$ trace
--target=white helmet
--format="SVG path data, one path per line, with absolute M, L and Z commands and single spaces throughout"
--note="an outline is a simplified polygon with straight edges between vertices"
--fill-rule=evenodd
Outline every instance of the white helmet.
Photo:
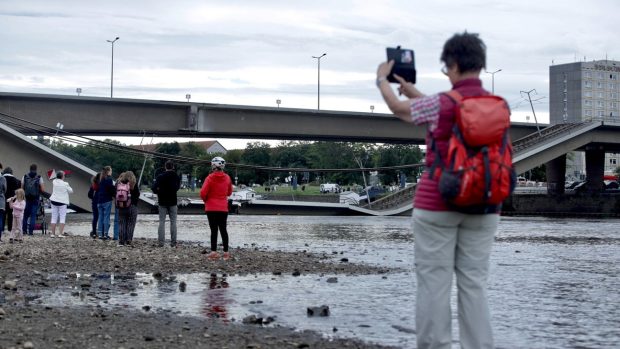
M 222 157 L 216 157 L 211 160 L 211 165 L 212 169 L 218 169 L 223 170 L 225 166 L 226 162 Z

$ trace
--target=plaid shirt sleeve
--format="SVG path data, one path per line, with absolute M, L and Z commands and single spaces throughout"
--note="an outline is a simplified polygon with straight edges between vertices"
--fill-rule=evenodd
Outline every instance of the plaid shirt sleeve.
M 419 125 L 427 123 L 430 131 L 433 131 L 437 126 L 439 117 L 440 105 L 440 95 L 438 94 L 431 95 L 413 99 L 410 106 L 411 115 L 411 119 L 414 124 Z

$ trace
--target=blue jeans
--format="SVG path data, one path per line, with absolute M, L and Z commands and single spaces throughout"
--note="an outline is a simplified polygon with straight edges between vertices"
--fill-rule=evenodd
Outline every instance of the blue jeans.
M 38 209 L 39 199 L 31 200 L 27 199 L 22 223 L 22 231 L 25 235 L 27 231 L 28 235 L 33 235 L 34 228 L 35 226 Z
M 100 237 L 109 237 L 110 220 L 110 216 L 112 204 L 111 200 L 108 202 L 98 204 L 98 232 Z
M 98 204 L 94 203 L 96 202 L 91 202 L 91 208 L 93 212 L 92 225 L 92 231 L 94 235 L 97 235 L 98 214 Z
M 115 207 L 114 222 L 113 232 L 114 236 L 113 240 L 118 240 L 119 238 L 119 208 L 117 207 Z

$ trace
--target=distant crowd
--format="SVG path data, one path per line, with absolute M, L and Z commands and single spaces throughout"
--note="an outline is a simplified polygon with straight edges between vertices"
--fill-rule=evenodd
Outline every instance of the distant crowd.
M 105 241 L 116 240 L 119 246 L 131 246 L 138 217 L 138 206 L 140 191 L 135 174 L 131 171 L 123 172 L 114 180 L 111 166 L 105 166 L 91 180 L 88 196 L 91 200 L 92 215 L 91 238 Z M 42 178 L 38 173 L 36 164 L 32 164 L 28 173 L 19 179 L 13 175 L 13 170 L 9 167 L 4 168 L 0 165 L 2 172 L 0 179 L 0 244 L 8 240 L 3 238 L 5 223 L 9 234 L 8 243 L 22 243 L 24 235 L 33 235 L 36 229 L 43 228 L 46 222 L 43 200 L 45 189 Z M 207 256 L 211 260 L 231 258 L 228 245 L 227 219 L 228 215 L 228 198 L 232 193 L 232 182 L 229 176 L 224 172 L 225 160 L 219 156 L 211 160 L 212 171 L 204 180 L 200 193 L 204 203 L 211 233 L 211 253 Z M 166 161 L 164 172 L 157 176 L 151 188 L 152 192 L 157 195 L 159 219 L 157 247 L 165 246 L 166 219 L 169 221 L 170 247 L 177 248 L 177 193 L 181 186 L 181 180 L 172 161 Z M 49 199 L 51 210 L 49 236 L 53 238 L 66 236 L 65 229 L 67 211 L 70 204 L 70 196 L 74 191 L 66 180 L 64 171 L 57 171 L 52 182 L 53 186 Z M 221 256 L 217 251 L 218 231 L 222 238 L 223 252 Z M 112 210 L 113 204 L 115 208 L 112 222 Z M 108 235 L 112 226 L 113 236 Z

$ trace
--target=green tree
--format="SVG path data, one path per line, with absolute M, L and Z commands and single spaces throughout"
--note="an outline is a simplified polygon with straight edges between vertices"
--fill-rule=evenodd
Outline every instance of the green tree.
M 175 156 L 180 155 L 181 149 L 180 145 L 177 141 L 169 143 L 168 142 L 164 143 L 161 143 L 156 146 L 155 151 L 156 152 L 164 154 L 175 155 Z M 155 177 L 161 173 L 165 170 L 165 163 L 168 159 L 164 157 L 157 157 L 154 159 L 154 163 L 153 176 Z M 180 165 L 174 161 L 176 166 Z
M 337 169 L 335 168 L 350 169 L 359 168 L 359 164 L 356 161 L 356 157 L 364 156 L 362 160 L 365 168 L 366 158 L 365 153 L 361 154 L 358 148 L 358 155 L 352 142 L 328 142 L 320 141 L 312 144 L 308 152 L 307 160 L 310 167 L 316 169 Z M 322 177 L 320 182 L 334 182 L 341 185 L 345 185 L 362 182 L 362 177 L 360 172 L 355 172 L 346 171 L 342 172 L 327 172 L 319 174 Z M 368 159 L 372 158 L 369 155 Z
M 262 142 L 249 142 L 247 145 L 245 150 L 241 156 L 241 163 L 249 165 L 265 166 L 269 166 L 271 161 L 271 147 L 268 143 Z M 269 181 L 272 174 L 268 171 L 254 171 L 254 178 L 247 178 L 247 184 L 258 183 L 264 183 Z
M 193 160 L 185 162 L 179 163 L 178 168 L 181 174 L 186 174 L 192 177 L 203 178 L 199 176 L 204 168 L 208 168 L 209 164 L 201 163 L 210 160 L 206 151 L 203 147 L 198 144 L 194 142 L 183 143 L 179 155 Z
M 416 164 L 422 162 L 423 158 L 422 150 L 416 145 L 392 144 L 387 144 L 378 148 L 376 154 L 375 165 L 378 167 L 387 167 L 401 165 Z M 392 171 L 385 171 L 379 174 L 382 183 L 389 184 L 398 184 L 398 170 L 394 170 Z M 407 181 L 413 181 L 421 170 L 418 168 L 410 168 L 401 170 L 407 178 Z
M 144 159 L 141 155 L 134 155 L 120 148 L 107 147 L 98 142 L 92 141 L 87 144 L 81 145 L 72 145 L 68 143 L 60 142 L 54 142 L 53 149 L 57 151 L 90 168 L 96 171 L 100 171 L 103 166 L 111 166 L 115 176 L 131 169 L 138 177 L 142 166 Z M 103 142 L 123 147 L 126 147 L 126 145 L 118 141 L 106 138 Z M 119 153 L 124 155 L 119 157 Z

